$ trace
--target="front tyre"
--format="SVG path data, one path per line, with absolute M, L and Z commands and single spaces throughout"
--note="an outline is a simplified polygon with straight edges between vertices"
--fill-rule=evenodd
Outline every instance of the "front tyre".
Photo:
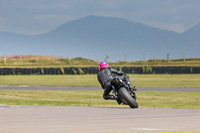
M 131 96 L 128 92 L 124 87 L 123 87 L 119 89 L 119 93 L 122 97 L 127 103 L 130 107 L 131 108 L 138 108 L 138 105 L 134 98 L 132 97 Z

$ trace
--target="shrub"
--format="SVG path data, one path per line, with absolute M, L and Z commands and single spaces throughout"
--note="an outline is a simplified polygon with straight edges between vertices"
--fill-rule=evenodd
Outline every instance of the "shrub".
M 72 70 L 74 75 L 77 75 L 77 71 L 73 68 Z
M 193 68 L 191 66 L 190 71 L 190 73 L 193 73 Z
M 15 71 L 16 70 L 12 69 L 12 74 L 15 75 L 16 75 Z
M 122 68 L 120 66 L 119 71 L 122 71 Z
M 152 72 L 152 68 L 149 66 L 147 66 L 146 69 L 146 73 L 150 73 L 151 75 Z
M 65 64 L 70 64 L 69 61 L 69 59 L 60 58 L 59 61 L 62 62 L 67 63 Z
M 63 67 L 60 68 L 62 74 L 65 75 L 65 72 Z
M 131 73 L 132 74 L 134 74 L 135 73 L 134 68 Z
M 83 76 L 84 73 L 82 69 L 80 68 L 78 68 L 78 74 L 82 74 Z
M 146 67 L 144 65 L 142 69 L 143 73 L 144 75 L 146 71 Z
M 44 70 L 45 69 L 41 68 L 41 74 L 44 75 Z

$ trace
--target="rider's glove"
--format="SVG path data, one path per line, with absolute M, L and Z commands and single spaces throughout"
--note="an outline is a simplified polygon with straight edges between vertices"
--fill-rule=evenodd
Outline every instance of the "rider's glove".
M 118 71 L 117 74 L 119 75 L 123 75 L 125 74 L 121 71 Z

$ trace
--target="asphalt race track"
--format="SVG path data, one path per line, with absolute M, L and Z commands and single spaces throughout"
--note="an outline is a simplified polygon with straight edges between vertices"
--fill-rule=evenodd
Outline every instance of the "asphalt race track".
M 4 108 L 0 109 L 0 131 L 3 133 L 11 132 L 14 133 L 60 133 L 79 132 L 91 133 L 96 132 L 100 133 L 107 132 L 105 133 L 118 132 L 145 132 L 149 131 L 153 132 L 158 131 L 200 131 L 200 110 L 196 109 L 172 109 L 150 108 L 140 108 L 136 109 L 124 108 L 116 108 L 94 107 L 78 107 L 56 106 L 15 106 L 17 107 Z
M 173 109 L 151 108 L 140 108 L 136 109 L 113 107 L 82 107 L 60 106 L 12 106 L 0 105 L 0 132 L 3 133 L 97 133 L 128 132 L 147 132 L 170 131 L 200 131 L 200 109 Z M 75 88 L 70 86 L 67 90 L 73 89 L 74 90 L 93 90 L 93 87 L 89 88 L 79 87 Z M 55 91 L 55 87 L 50 88 L 46 87 L 31 87 L 35 90 L 40 90 L 41 88 L 50 90 L 54 88 Z M 15 90 L 22 89 L 29 89 L 26 87 L 10 87 L 11 90 L 15 88 Z M 66 90 L 66 87 L 56 87 L 56 90 L 60 90 L 58 88 Z M 196 91 L 200 89 L 197 88 L 189 91 Z M 0 87 L 1 90 L 5 89 L 6 87 Z M 97 87 L 96 90 L 100 90 L 102 89 Z M 180 88 L 179 91 L 183 91 L 185 90 Z M 144 88 L 147 89 L 149 92 L 149 88 Z
M 40 86 L 0 86 L 0 90 L 102 90 L 102 88 L 100 87 L 56 87 L 52 86 L 50 87 Z M 137 88 L 139 92 L 140 91 L 172 91 L 181 92 L 179 91 L 184 92 L 200 92 L 200 88 L 146 88 L 142 87 L 144 88 Z

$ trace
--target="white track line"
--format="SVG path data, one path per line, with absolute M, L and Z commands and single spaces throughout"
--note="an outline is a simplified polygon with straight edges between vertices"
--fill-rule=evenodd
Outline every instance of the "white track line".
M 178 131 L 174 129 L 160 129 L 146 128 L 131 128 L 131 130 L 141 130 L 145 131 L 143 130 L 148 131 Z

